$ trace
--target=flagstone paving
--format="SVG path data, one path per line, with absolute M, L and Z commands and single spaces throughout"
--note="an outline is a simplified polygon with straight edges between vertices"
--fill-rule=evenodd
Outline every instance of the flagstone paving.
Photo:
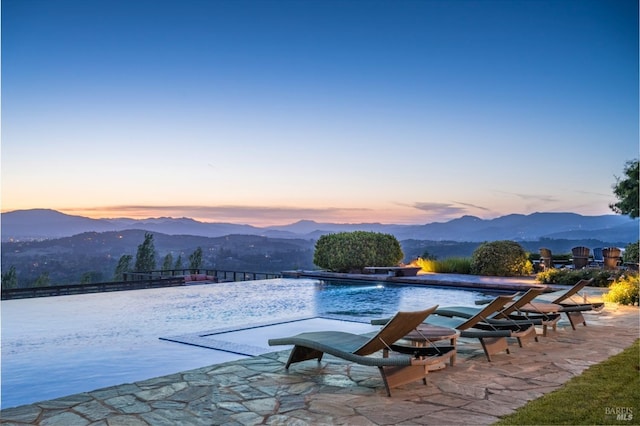
M 554 390 L 592 365 L 603 361 L 630 346 L 640 336 L 638 308 L 608 304 L 603 312 L 586 315 L 588 326 L 572 330 L 566 321 L 561 321 L 558 330 L 522 348 L 511 343 L 511 354 L 496 355 L 492 363 L 487 362 L 476 340 L 459 339 L 459 354 L 457 364 L 429 374 L 426 387 L 420 381 L 393 389 L 391 397 L 387 397 L 377 369 L 348 363 L 327 355 L 321 363 L 308 361 L 292 365 L 288 372 L 283 368 L 289 354 L 287 350 L 223 364 L 215 365 L 134 383 L 121 385 L 0 411 L 0 423 L 10 425 L 96 425 L 115 426 L 160 425 L 330 425 L 489 425 L 530 401 Z M 602 406 L 604 423 L 606 408 Z

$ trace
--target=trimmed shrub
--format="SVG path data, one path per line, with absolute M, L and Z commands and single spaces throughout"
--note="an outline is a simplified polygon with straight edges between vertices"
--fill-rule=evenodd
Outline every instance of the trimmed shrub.
M 473 252 L 471 260 L 471 273 L 479 275 L 496 276 L 519 276 L 532 274 L 533 269 L 532 264 L 528 259 L 528 255 L 521 245 L 512 241 L 505 240 L 501 241 L 486 242 L 482 244 Z
M 325 235 L 321 236 L 316 243 L 314 255 L 314 264 L 321 268 L 337 272 L 360 272 L 365 267 L 370 266 L 375 267 L 394 266 L 398 265 L 404 256 L 399 242 L 393 235 L 362 231 L 354 231 Z
M 609 288 L 609 292 L 602 297 L 607 302 L 612 302 L 624 305 L 631 305 L 635 306 L 639 304 L 640 295 L 640 280 L 638 274 L 627 274 L 616 280 Z

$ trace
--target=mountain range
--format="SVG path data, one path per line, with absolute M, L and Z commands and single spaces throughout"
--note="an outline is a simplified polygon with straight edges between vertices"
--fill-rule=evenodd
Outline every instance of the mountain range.
M 96 219 L 66 214 L 50 209 L 13 210 L 1 214 L 1 238 L 3 242 L 10 241 L 39 240 L 68 237 L 85 232 L 106 232 L 130 230 L 142 230 L 170 235 L 188 235 L 208 237 L 220 237 L 230 235 L 256 235 L 272 238 L 315 239 L 324 234 L 359 230 L 392 234 L 399 240 L 417 240 L 475 242 L 502 240 L 529 241 L 544 239 L 562 239 L 573 240 L 590 239 L 616 243 L 637 241 L 639 237 L 639 222 L 626 216 L 614 215 L 586 216 L 573 213 L 540 212 L 527 215 L 512 214 L 492 219 L 483 219 L 472 216 L 465 216 L 445 222 L 437 222 L 420 225 L 406 225 L 371 223 L 350 224 L 330 223 L 320 223 L 309 220 L 302 220 L 288 225 L 264 227 L 230 223 L 202 222 L 187 218 L 173 218 L 165 217 L 136 220 L 128 218 Z

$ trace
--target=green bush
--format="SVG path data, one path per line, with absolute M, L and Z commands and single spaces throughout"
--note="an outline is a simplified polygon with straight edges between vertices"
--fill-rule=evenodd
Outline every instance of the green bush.
M 536 275 L 536 280 L 544 284 L 552 284 L 573 285 L 583 279 L 588 280 L 593 278 L 591 286 L 598 287 L 608 287 L 614 280 L 623 275 L 623 271 L 597 269 L 581 269 L 577 270 L 571 269 L 560 269 L 552 268 L 541 272 Z
M 532 274 L 533 269 L 532 264 L 528 259 L 528 255 L 520 244 L 512 241 L 503 240 L 503 241 L 486 242 L 482 244 L 473 252 L 471 260 L 471 273 L 480 275 L 497 276 L 519 276 Z
M 360 231 L 345 232 L 321 236 L 316 243 L 314 255 L 314 264 L 321 268 L 337 272 L 358 272 L 368 266 L 377 267 L 398 265 L 404 256 L 399 241 L 392 235 L 388 234 Z
M 637 274 L 626 274 L 618 279 L 610 285 L 608 293 L 603 296 L 604 301 L 618 303 L 624 305 L 631 305 L 635 306 L 639 304 L 640 280 Z
M 625 251 L 623 257 L 623 261 L 626 263 L 638 263 L 640 254 L 639 255 L 639 250 L 640 240 L 636 242 L 628 244 L 625 248 Z

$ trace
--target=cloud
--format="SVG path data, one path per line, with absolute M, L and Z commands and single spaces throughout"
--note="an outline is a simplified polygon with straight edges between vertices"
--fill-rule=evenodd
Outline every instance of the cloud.
M 491 211 L 491 209 L 484 207 L 468 203 L 453 201 L 457 204 L 475 209 L 477 209 L 485 211 Z
M 524 200 L 529 201 L 538 201 L 546 203 L 553 203 L 561 201 L 553 196 L 545 194 L 538 194 L 516 193 L 500 191 L 496 191 L 499 193 L 505 194 L 517 197 Z
M 453 204 L 449 203 L 423 202 L 416 202 L 411 206 L 419 210 L 425 211 L 431 215 L 447 216 L 458 215 L 462 214 L 467 211 L 465 207 L 459 207 Z
M 578 190 L 574 192 L 576 192 L 580 194 L 584 194 L 590 196 L 592 195 L 602 197 L 610 198 L 612 197 L 612 193 L 602 193 L 590 191 Z

